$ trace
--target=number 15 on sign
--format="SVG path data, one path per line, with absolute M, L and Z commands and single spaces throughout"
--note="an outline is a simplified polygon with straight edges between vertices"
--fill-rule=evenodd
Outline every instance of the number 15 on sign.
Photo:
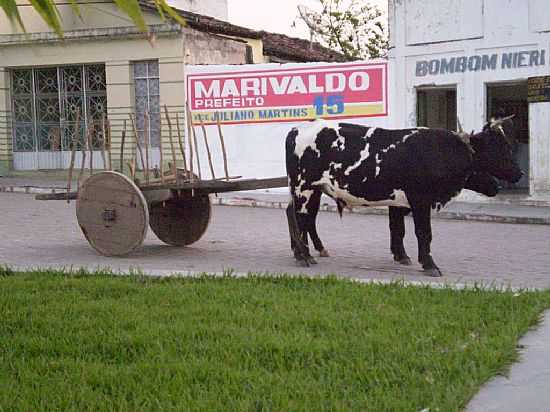
M 326 96 L 318 96 L 314 98 L 313 106 L 315 109 L 315 114 L 318 116 L 322 116 L 326 114 L 331 115 L 335 115 L 340 114 L 344 112 L 344 96 L 340 95 L 332 95 Z

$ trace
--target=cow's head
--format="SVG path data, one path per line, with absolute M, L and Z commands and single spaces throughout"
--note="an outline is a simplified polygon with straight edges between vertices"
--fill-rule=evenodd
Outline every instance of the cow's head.
M 464 188 L 483 194 L 489 197 L 493 197 L 497 195 L 500 189 L 497 181 L 490 174 L 483 172 L 474 172 L 467 180 Z
M 499 119 L 493 119 L 483 127 L 483 130 L 479 133 L 470 135 L 470 143 L 474 150 L 474 158 L 476 171 L 486 172 L 497 178 L 513 183 L 519 181 L 523 173 L 514 159 L 512 151 L 514 144 L 513 138 L 506 131 L 510 129 L 510 124 L 512 116 Z

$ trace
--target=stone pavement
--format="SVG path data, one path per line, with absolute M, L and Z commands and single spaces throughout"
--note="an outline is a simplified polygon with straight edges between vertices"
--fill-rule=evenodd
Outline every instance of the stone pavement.
M 0 193 L 0 230 L 4 236 L 0 236 L 0 262 L 19 267 L 39 266 L 108 267 L 124 271 L 135 266 L 150 272 L 190 272 L 203 271 L 217 273 L 229 269 L 244 273 L 251 271 L 298 273 L 313 275 L 337 274 L 360 279 L 400 279 L 460 283 L 484 282 L 519 287 L 550 288 L 550 255 L 548 251 L 549 226 L 543 225 L 521 225 L 438 219 L 433 221 L 434 240 L 432 246 L 434 258 L 446 276 L 440 279 L 426 278 L 418 264 L 408 267 L 393 263 L 389 250 L 388 216 L 354 214 L 345 214 L 341 220 L 336 213 L 320 212 L 318 219 L 318 231 L 332 257 L 319 259 L 319 265 L 298 269 L 290 253 L 286 217 L 283 210 L 252 207 L 227 207 L 215 206 L 210 226 L 201 240 L 187 248 L 175 248 L 164 245 L 150 232 L 142 247 L 123 259 L 100 256 L 91 249 L 80 232 L 75 215 L 75 201 L 68 204 L 64 201 L 36 201 L 31 194 Z M 405 244 L 411 257 L 415 257 L 417 248 L 411 216 L 406 219 L 407 234 Z
M 548 311 L 541 325 L 534 331 L 529 332 L 519 340 L 519 346 L 527 348 L 521 351 L 520 361 L 512 366 L 508 376 L 499 376 L 489 381 L 471 401 L 465 412 L 550 412 L 550 311 Z

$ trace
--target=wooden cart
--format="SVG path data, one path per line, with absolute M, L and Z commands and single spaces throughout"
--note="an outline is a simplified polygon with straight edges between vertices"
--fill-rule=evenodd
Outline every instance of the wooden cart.
M 127 254 L 143 243 L 149 226 L 160 240 L 169 245 L 176 246 L 186 246 L 198 241 L 204 234 L 209 224 L 211 215 L 211 194 L 236 191 L 285 187 L 287 183 L 287 176 L 266 179 L 212 180 L 187 179 L 184 171 L 180 170 L 176 182 L 167 184 L 137 184 L 125 175 L 114 171 L 103 171 L 92 175 L 85 180 L 78 192 L 47 194 L 38 194 L 36 200 L 57 200 L 76 199 L 76 212 L 78 223 L 90 245 L 103 256 L 119 256 Z
M 127 254 L 142 244 L 149 226 L 161 241 L 173 246 L 186 246 L 199 240 L 207 229 L 211 215 L 211 194 L 215 193 L 283 187 L 287 186 L 287 176 L 265 179 L 243 179 L 229 176 L 227 155 L 221 125 L 218 120 L 217 128 L 223 163 L 224 177 L 216 179 L 206 128 L 200 119 L 200 125 L 211 176 L 210 180 L 202 180 L 198 147 L 199 143 L 190 110 L 187 105 L 183 117 L 188 128 L 187 136 L 181 132 L 179 112 L 169 113 L 168 107 L 164 106 L 165 120 L 162 124 L 168 130 L 171 158 L 168 169 L 164 171 L 162 138 L 160 142 L 160 164 L 151 169 L 149 159 L 150 145 L 148 134 L 139 136 L 135 114 L 131 114 L 122 123 L 120 146 L 120 171 L 124 170 L 124 156 L 127 119 L 131 125 L 135 144 L 131 151 L 132 161 L 127 163 L 130 176 L 112 170 L 111 124 L 106 117 L 97 122 L 90 119 L 83 134 L 73 136 L 66 193 L 42 194 L 36 196 L 36 200 L 67 200 L 76 199 L 76 212 L 78 223 L 91 246 L 104 256 L 119 256 Z M 77 146 L 82 152 L 78 179 L 79 185 L 77 192 L 71 189 Z M 105 171 L 93 173 L 93 147 L 100 148 Z M 150 117 L 149 112 L 140 113 L 147 131 Z M 177 168 L 176 146 L 180 148 L 182 168 Z M 89 177 L 85 177 L 86 154 L 89 150 Z M 174 120 L 177 140 L 172 137 Z M 76 124 L 79 124 L 80 112 L 76 111 Z M 136 174 L 141 164 L 141 175 Z

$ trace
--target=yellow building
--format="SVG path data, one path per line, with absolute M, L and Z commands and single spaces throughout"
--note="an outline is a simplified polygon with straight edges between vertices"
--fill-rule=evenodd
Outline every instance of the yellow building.
M 171 21 L 163 21 L 158 15 L 155 7 L 145 1 L 141 2 L 146 20 L 155 39 L 153 48 L 111 0 L 81 4 L 82 20 L 74 14 L 67 2 L 58 2 L 64 29 L 64 40 L 59 39 L 42 21 L 26 1 L 22 1 L 19 8 L 28 33 L 22 33 L 13 28 L 4 16 L 0 16 L 0 175 L 19 170 L 66 169 L 69 163 L 72 141 L 80 149 L 85 141 L 84 130 L 90 130 L 89 138 L 94 149 L 93 160 L 94 168 L 103 168 L 103 130 L 111 130 L 113 168 L 119 168 L 121 141 L 125 129 L 125 149 L 122 155 L 124 164 L 135 156 L 135 134 L 139 135 L 142 143 L 150 142 L 151 166 L 159 163 L 161 147 L 166 159 L 171 159 L 170 143 L 165 113 L 166 108 L 177 136 L 177 126 L 184 132 L 185 101 L 184 68 L 186 64 L 235 64 L 298 61 L 342 61 L 344 57 L 315 44 L 312 49 L 307 41 L 276 34 L 255 31 L 204 15 L 177 10 L 189 23 L 184 27 Z M 81 152 L 76 152 L 76 165 L 81 162 Z

